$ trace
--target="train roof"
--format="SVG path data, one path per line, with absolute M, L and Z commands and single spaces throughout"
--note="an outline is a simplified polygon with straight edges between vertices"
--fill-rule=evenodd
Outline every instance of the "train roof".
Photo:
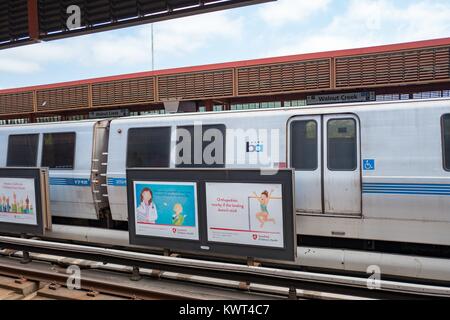
M 21 128 L 40 127 L 38 128 L 47 127 L 57 128 L 60 127 L 77 127 L 92 126 L 97 122 L 106 120 L 108 119 L 86 119 L 84 120 L 65 121 L 53 122 L 31 123 L 20 124 L 16 124 L 0 125 L 0 130 L 8 129 L 13 128 Z
M 5 125 L 0 126 L 0 130 L 15 128 L 28 128 L 37 127 L 41 128 L 50 127 L 54 129 L 59 128 L 92 126 L 96 123 L 103 121 L 110 121 L 113 123 L 117 123 L 141 120 L 150 119 L 184 119 L 189 117 L 194 118 L 213 118 L 228 117 L 236 115 L 257 115 L 266 116 L 269 114 L 279 114 L 287 112 L 294 113 L 301 111 L 310 114 L 320 110 L 320 113 L 340 113 L 360 111 L 376 108 L 380 109 L 380 105 L 386 109 L 393 105 L 400 108 L 408 107 L 419 103 L 440 102 L 450 101 L 450 98 L 435 98 L 431 99 L 409 100 L 385 101 L 379 101 L 359 103 L 335 104 L 328 104 L 312 106 L 291 107 L 264 109 L 236 110 L 216 112 L 217 113 L 209 112 L 201 113 L 197 112 L 185 113 L 163 114 L 154 114 L 116 118 L 92 119 L 56 122 L 17 124 Z

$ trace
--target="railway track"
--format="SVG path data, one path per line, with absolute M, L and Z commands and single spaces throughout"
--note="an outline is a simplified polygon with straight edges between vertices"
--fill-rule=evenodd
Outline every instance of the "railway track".
M 30 255 L 33 261 L 26 265 L 22 264 L 23 253 L 4 250 L 0 252 L 0 299 L 17 300 L 122 300 L 171 300 L 175 299 L 192 300 L 265 300 L 292 299 L 292 292 L 287 288 L 254 284 L 244 284 L 240 282 L 181 274 L 144 269 L 139 270 L 142 279 L 137 282 L 129 279 L 133 269 L 127 266 L 107 264 L 90 261 L 39 254 Z M 300 290 L 296 291 L 296 299 L 337 300 L 357 300 L 365 298 L 314 291 Z M 67 288 L 68 267 L 78 266 L 82 273 L 82 288 L 75 290 Z
M 0 258 L 0 275 L 23 278 L 50 283 L 65 284 L 69 276 L 65 271 L 68 265 L 78 265 L 83 273 L 83 290 L 130 299 L 181 299 L 203 300 L 272 299 L 394 299 L 420 299 L 434 297 L 450 297 L 450 288 L 388 281 L 381 281 L 379 290 L 368 290 L 367 279 L 342 276 L 249 266 L 154 255 L 125 251 L 68 244 L 56 242 L 0 237 L 0 247 L 34 252 L 31 256 L 33 262 L 26 265 L 20 264 L 21 253 L 17 252 L 13 256 Z M 130 281 L 132 266 L 140 268 L 141 282 Z M 54 269 L 49 271 L 49 265 Z
M 95 291 L 87 290 L 79 290 L 75 291 L 53 283 L 48 283 L 30 280 L 23 278 L 0 276 L 0 300 L 126 300 L 126 298 L 112 295 L 104 294 Z
M 215 287 L 211 285 L 184 281 L 157 276 L 153 272 L 142 273 L 142 278 L 138 281 L 131 280 L 128 268 L 121 266 L 105 265 L 100 268 L 97 262 L 43 255 L 32 255 L 33 261 L 26 264 L 22 263 L 22 253 L 14 253 L 2 251 L 0 257 L 0 300 L 93 300 L 181 300 L 250 300 L 281 299 L 283 295 L 242 292 L 235 290 Z M 68 273 L 68 266 L 72 268 L 76 265 L 80 270 L 80 287 L 76 288 L 70 286 L 74 284 L 71 280 L 72 273 Z

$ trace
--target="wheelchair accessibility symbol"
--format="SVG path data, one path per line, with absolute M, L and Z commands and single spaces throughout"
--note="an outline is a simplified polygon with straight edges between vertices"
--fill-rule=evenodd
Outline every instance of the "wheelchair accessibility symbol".
M 374 171 L 375 169 L 375 160 L 373 159 L 365 159 L 367 160 L 363 160 L 363 170 L 366 171 Z

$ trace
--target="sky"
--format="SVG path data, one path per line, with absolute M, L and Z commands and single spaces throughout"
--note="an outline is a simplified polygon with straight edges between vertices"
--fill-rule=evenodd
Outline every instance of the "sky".
M 155 70 L 294 54 L 363 47 L 437 38 L 450 37 L 450 0 L 279 0 L 275 2 L 154 23 Z M 100 77 L 151 70 L 151 28 L 149 24 L 141 26 L 25 46 L 0 51 L 0 89 L 20 87 Z

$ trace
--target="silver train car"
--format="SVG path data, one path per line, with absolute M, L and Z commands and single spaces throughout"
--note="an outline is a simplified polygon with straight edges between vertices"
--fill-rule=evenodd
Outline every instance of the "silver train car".
M 108 133 L 109 121 L 81 121 L 83 122 L 35 124 L 16 126 L 5 126 L 0 128 L 0 140 L 1 146 L 0 167 L 49 167 L 51 211 L 54 217 L 75 218 L 89 220 L 97 220 L 101 218 L 103 213 L 108 207 L 107 199 L 103 198 L 102 187 L 107 180 L 102 173 L 102 165 L 107 166 L 101 159 L 106 159 L 108 140 Z
M 434 258 L 427 277 L 450 280 L 450 205 L 450 99 L 435 99 L 355 104 L 330 105 L 311 107 L 206 113 L 140 116 L 110 120 L 7 126 L 0 128 L 0 167 L 44 166 L 50 168 L 51 198 L 51 209 L 56 221 L 61 224 L 124 229 L 128 220 L 126 201 L 126 167 L 148 167 L 177 168 L 178 132 L 180 128 L 193 131 L 195 126 L 222 132 L 226 141 L 221 152 L 225 157 L 223 162 L 213 166 L 227 168 L 295 168 L 295 202 L 300 264 L 310 267 L 364 271 L 368 264 L 386 265 L 390 274 L 405 274 L 404 270 L 410 268 L 408 276 L 423 277 L 424 260 L 417 263 L 407 257 L 412 255 Z M 263 162 L 254 162 L 264 149 L 266 156 Z M 395 262 L 398 257 L 404 257 L 408 263 Z M 198 163 L 195 167 L 210 167 L 204 163 Z M 316 248 L 313 255 L 307 248 Z

